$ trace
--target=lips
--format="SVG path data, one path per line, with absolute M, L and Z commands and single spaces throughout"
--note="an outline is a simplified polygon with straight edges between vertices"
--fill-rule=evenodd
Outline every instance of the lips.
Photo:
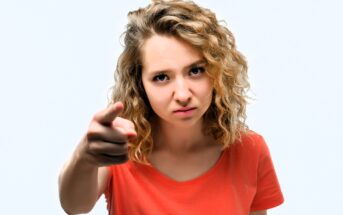
M 184 108 L 180 108 L 172 112 L 176 113 L 181 112 L 186 112 L 196 109 L 195 107 L 182 107 Z

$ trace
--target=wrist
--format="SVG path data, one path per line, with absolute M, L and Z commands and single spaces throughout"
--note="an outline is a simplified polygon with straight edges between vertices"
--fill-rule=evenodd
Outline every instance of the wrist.
M 93 157 L 87 153 L 87 152 L 84 148 L 85 143 L 81 143 L 74 152 L 73 157 L 74 164 L 77 168 L 86 169 L 97 169 L 98 167 L 95 162 Z

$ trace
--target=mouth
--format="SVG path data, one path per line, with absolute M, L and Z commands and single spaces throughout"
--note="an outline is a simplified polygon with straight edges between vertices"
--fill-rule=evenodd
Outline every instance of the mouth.
M 185 113 L 190 112 L 196 109 L 195 107 L 185 107 L 178 109 L 172 112 L 177 113 Z

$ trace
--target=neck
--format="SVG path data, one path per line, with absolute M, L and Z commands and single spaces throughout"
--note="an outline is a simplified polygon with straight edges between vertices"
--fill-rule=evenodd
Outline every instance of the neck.
M 155 125 L 153 129 L 156 131 L 152 132 L 156 135 L 154 135 L 155 151 L 163 150 L 167 150 L 171 152 L 180 153 L 185 153 L 200 150 L 207 146 L 211 145 L 213 138 L 209 136 L 205 136 L 203 133 L 203 122 L 201 121 L 194 125 L 186 126 L 182 126 L 159 121 Z

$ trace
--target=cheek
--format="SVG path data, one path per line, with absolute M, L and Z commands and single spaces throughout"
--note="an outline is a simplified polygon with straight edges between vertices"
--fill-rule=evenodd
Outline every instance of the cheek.
M 150 104 L 152 107 L 154 109 L 159 106 L 166 102 L 167 94 L 166 89 L 161 88 L 157 88 L 152 86 L 148 84 L 145 84 L 144 86 L 146 94 Z
M 160 90 L 153 90 L 146 92 L 150 105 L 154 113 L 160 117 L 164 115 L 166 110 L 168 109 L 168 102 L 166 101 L 165 94 Z
M 204 87 L 201 88 L 201 92 L 200 92 L 202 96 L 205 100 L 207 100 L 211 101 L 212 99 L 213 87 L 212 83 L 208 80 L 209 81 L 204 82 L 202 86 Z

